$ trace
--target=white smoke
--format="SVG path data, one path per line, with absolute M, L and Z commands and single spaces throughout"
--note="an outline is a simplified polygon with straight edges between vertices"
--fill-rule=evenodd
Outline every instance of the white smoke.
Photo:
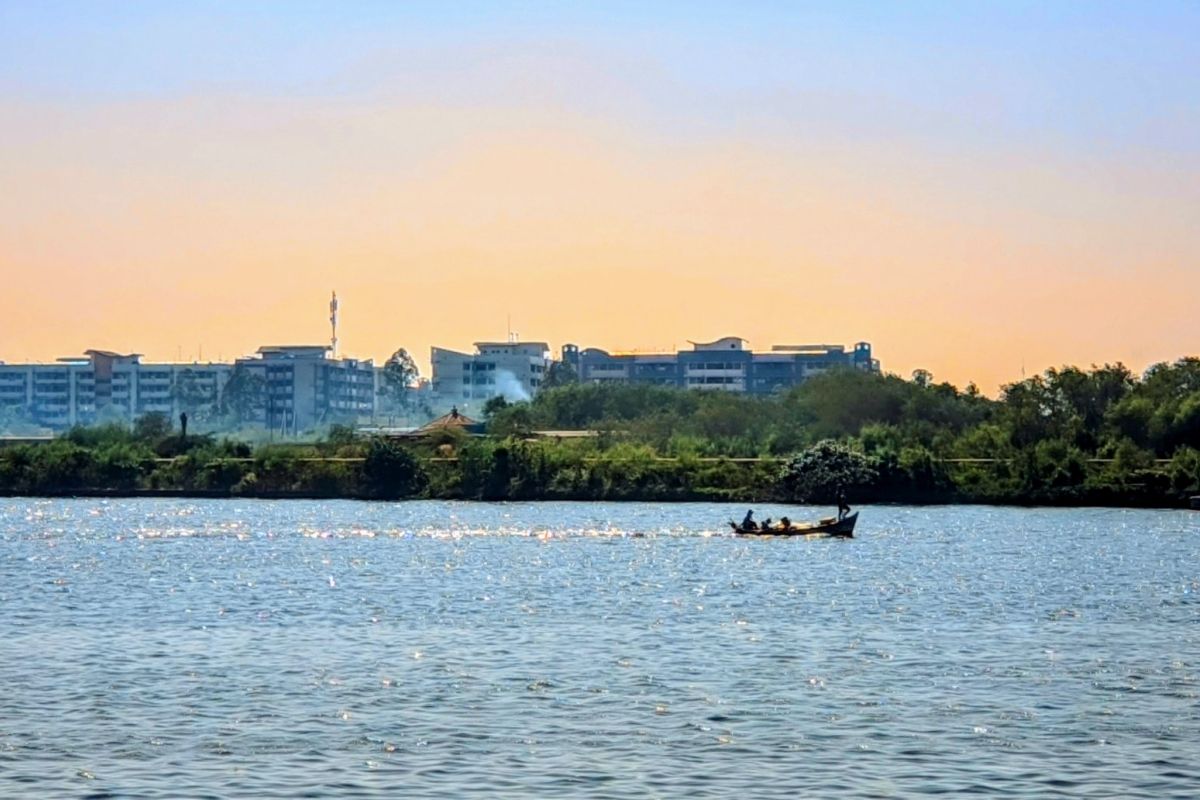
M 495 384 L 498 395 L 503 396 L 505 400 L 510 402 L 529 401 L 532 397 L 511 371 L 505 370 L 496 370 Z

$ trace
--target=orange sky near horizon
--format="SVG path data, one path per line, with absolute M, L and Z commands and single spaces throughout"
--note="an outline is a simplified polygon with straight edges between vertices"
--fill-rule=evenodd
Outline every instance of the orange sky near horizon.
M 871 342 L 885 370 L 906 376 L 919 367 L 961 386 L 972 380 L 985 392 L 1051 366 L 1122 361 L 1135 368 L 1200 352 L 1195 273 L 1200 254 L 1200 163 L 1137 152 L 1106 156 L 1023 142 L 950 149 L 890 130 L 839 138 L 816 126 L 806 134 L 756 125 L 710 132 L 679 131 L 649 110 L 617 117 L 501 95 L 443 102 L 426 94 L 264 97 L 196 91 L 184 96 L 69 102 L 11 98 L 0 107 L 0 261 L 1 361 L 48 360 L 94 347 L 139 352 L 155 360 L 233 359 L 266 344 L 324 342 L 330 289 L 341 298 L 341 353 L 381 361 L 399 346 L 411 350 L 427 375 L 430 345 L 467 349 L 473 341 L 504 339 L 508 319 L 523 339 L 623 350 L 668 350 L 728 335 L 745 336 L 757 350 L 774 344 Z

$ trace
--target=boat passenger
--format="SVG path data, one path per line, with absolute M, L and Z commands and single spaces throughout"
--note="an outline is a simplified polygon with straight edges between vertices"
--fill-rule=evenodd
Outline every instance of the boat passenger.
M 758 526 L 753 519 L 753 509 L 747 511 L 747 513 L 742 521 L 741 528 L 745 530 L 756 530 Z
M 780 522 L 781 524 L 781 530 L 785 531 L 790 530 L 791 526 L 791 520 L 785 516 L 781 518 Z
M 766 518 L 760 525 L 760 530 L 765 532 L 770 530 L 772 521 L 771 518 Z

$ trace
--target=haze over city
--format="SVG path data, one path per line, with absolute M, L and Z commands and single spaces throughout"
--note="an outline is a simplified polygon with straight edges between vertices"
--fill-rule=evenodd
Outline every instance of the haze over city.
M 332 288 L 342 299 L 341 352 L 378 361 L 404 345 L 427 371 L 430 345 L 463 348 L 516 330 L 524 338 L 613 349 L 665 349 L 737 334 L 763 350 L 776 343 L 870 341 L 887 372 L 928 369 L 938 378 L 987 391 L 1051 366 L 1123 361 L 1135 369 L 1200 351 L 1195 315 L 1200 211 L 1200 8 L 1194 4 L 615 4 L 584 11 L 553 4 L 392 4 L 272 3 L 243 4 L 0 3 L 0 312 L 6 321 L 0 360 L 47 360 L 99 346 L 164 360 L 242 356 L 264 343 L 321 343 L 329 338 L 325 307 Z

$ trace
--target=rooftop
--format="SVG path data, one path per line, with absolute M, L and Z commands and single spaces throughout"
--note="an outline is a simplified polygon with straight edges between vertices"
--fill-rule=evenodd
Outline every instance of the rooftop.
M 259 347 L 256 353 L 264 358 L 325 358 L 331 348 L 327 345 L 270 345 Z
M 749 349 L 744 346 L 749 344 L 748 340 L 734 336 L 727 336 L 714 341 L 705 343 L 689 341 L 694 350 L 700 351 L 715 350 L 742 350 Z

